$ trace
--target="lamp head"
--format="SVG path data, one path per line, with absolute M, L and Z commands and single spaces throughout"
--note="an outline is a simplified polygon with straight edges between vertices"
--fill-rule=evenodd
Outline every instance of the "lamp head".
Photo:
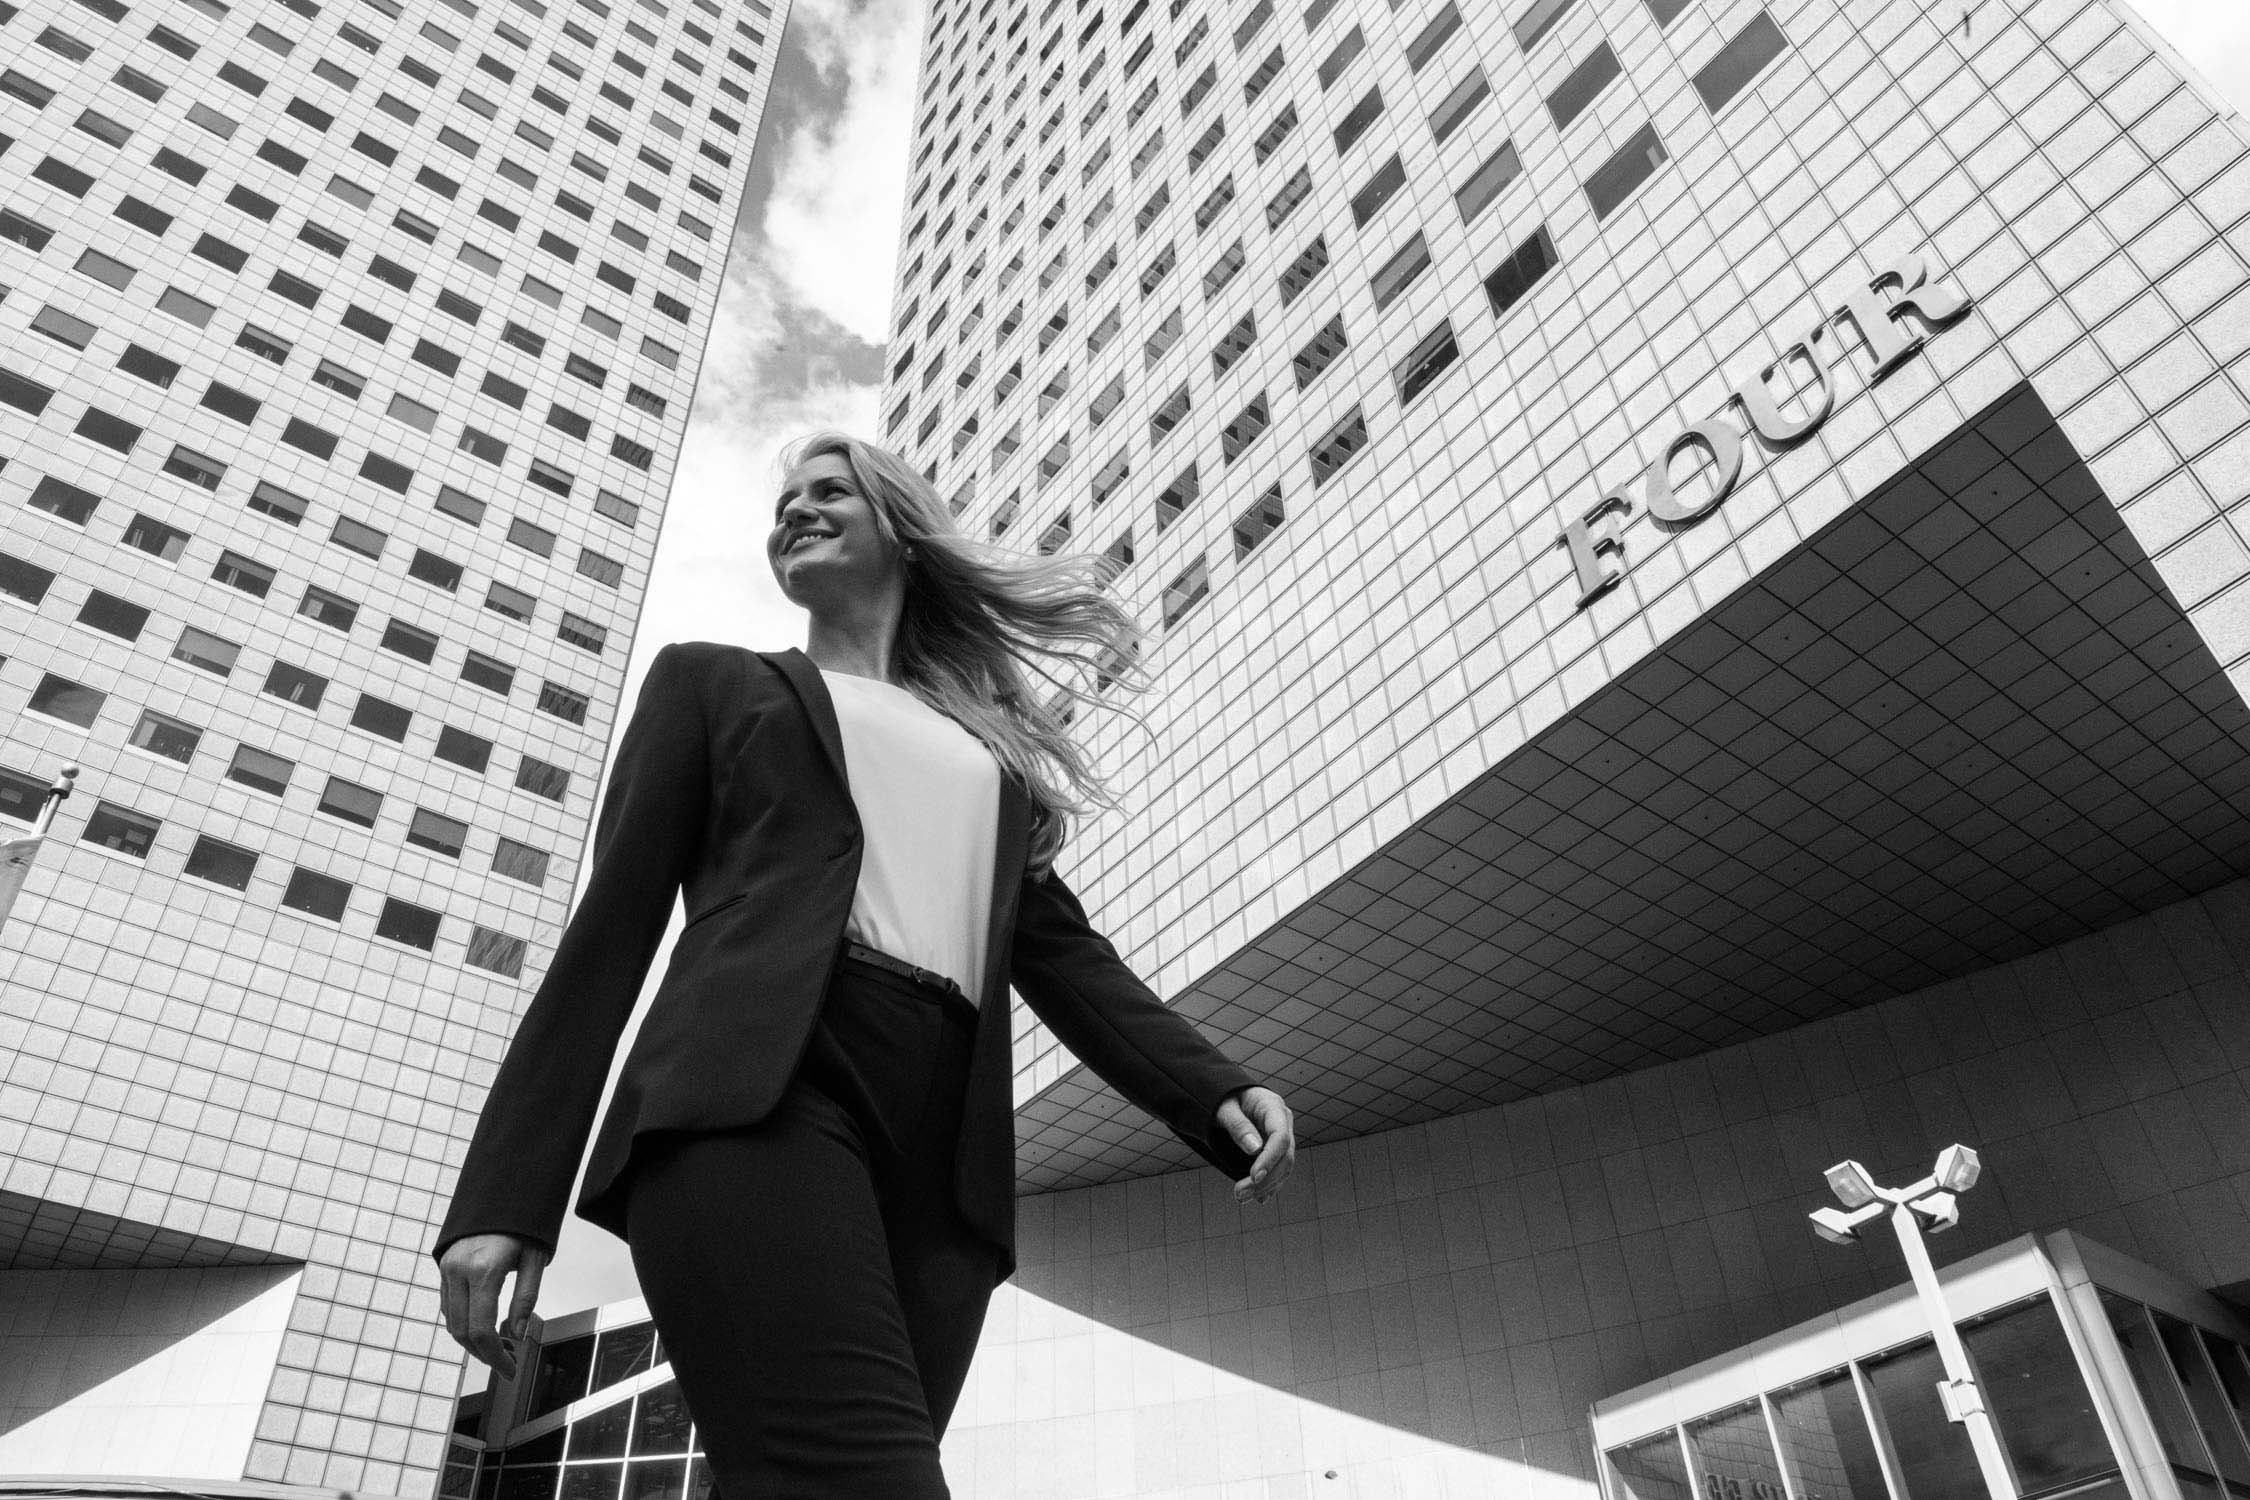
M 1974 1186 L 1981 1174 L 1981 1159 L 1976 1149 L 1955 1143 L 1942 1151 L 1937 1160 L 1934 1175 L 1939 1186 L 1950 1193 L 1965 1193 Z
M 1927 1194 L 1910 1202 L 1908 1206 L 1921 1220 L 1929 1233 L 1940 1233 L 1957 1226 L 1959 1222 L 1958 1200 L 1952 1192 L 1939 1191 Z
M 1876 1200 L 1877 1192 L 1871 1175 L 1866 1168 L 1855 1160 L 1847 1160 L 1829 1168 L 1824 1175 L 1836 1197 L 1848 1209 L 1856 1209 Z
M 1849 1212 L 1834 1208 L 1821 1208 L 1809 1214 L 1815 1233 L 1828 1242 L 1840 1245 L 1852 1245 L 1859 1240 L 1859 1225 L 1867 1216 L 1861 1213 Z

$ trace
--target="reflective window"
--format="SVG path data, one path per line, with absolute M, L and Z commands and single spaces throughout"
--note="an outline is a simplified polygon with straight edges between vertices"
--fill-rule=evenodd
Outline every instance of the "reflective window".
M 2022 1493 L 2030 1495 L 2116 1473 L 2118 1467 L 2102 1429 L 2100 1418 L 2051 1301 L 2044 1296 L 1963 1329 L 1963 1338 Z
M 1688 1479 L 1684 1456 L 1676 1435 L 1669 1431 L 1611 1451 L 1607 1455 L 1619 1500 L 1696 1500 L 1698 1492 Z
M 1888 1490 L 1852 1377 L 1847 1370 L 1774 1395 L 1772 1405 L 1783 1456 L 1795 1494 L 1802 1500 L 1887 1500 Z
M 1911 1500 L 1984 1500 L 1985 1490 L 1974 1454 L 1963 1427 L 1947 1420 L 1936 1387 L 1946 1377 L 1935 1345 L 1925 1340 L 1864 1367 L 1896 1457 L 1900 1475 Z

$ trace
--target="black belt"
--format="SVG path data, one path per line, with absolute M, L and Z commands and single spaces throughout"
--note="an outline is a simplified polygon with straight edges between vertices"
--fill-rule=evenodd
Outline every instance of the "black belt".
M 847 941 L 844 957 L 908 978 L 917 983 L 933 987 L 964 1000 L 968 999 L 960 985 L 951 977 L 917 966 L 856 941 Z

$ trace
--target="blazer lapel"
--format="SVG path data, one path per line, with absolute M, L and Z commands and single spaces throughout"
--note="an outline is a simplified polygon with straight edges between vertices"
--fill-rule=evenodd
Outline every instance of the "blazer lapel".
M 1032 806 L 1029 796 L 1014 776 L 1001 772 L 998 827 L 996 835 L 986 949 L 986 982 L 980 1004 L 980 1014 L 998 1009 L 1005 1020 L 1009 940 L 1014 927 L 1016 900 L 1027 862 Z M 1007 1025 L 997 1028 L 1006 1036 Z
M 817 668 L 801 650 L 792 648 L 776 653 L 758 653 L 779 670 L 799 699 L 814 728 L 838 785 L 848 796 L 849 782 L 839 724 L 832 700 Z

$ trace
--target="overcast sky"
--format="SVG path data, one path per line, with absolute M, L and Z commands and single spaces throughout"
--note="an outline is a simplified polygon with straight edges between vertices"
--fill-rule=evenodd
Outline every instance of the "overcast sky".
M 874 435 L 903 197 L 923 14 L 922 0 L 793 0 L 702 375 L 635 645 L 624 702 L 628 712 L 647 662 L 663 643 L 715 639 L 767 650 L 803 645 L 803 616 L 779 596 L 764 561 L 763 540 L 778 479 L 777 454 L 790 439 L 827 426 Z M 2250 4 L 2240 0 L 2139 0 L 2139 9 L 2237 109 L 2250 113 Z M 547 1317 L 638 1293 L 622 1242 L 572 1217 L 543 1285 L 539 1311 Z M 1952 0 L 1974 12 L 2002 1 Z M 670 939 L 650 970 L 661 976 Z

